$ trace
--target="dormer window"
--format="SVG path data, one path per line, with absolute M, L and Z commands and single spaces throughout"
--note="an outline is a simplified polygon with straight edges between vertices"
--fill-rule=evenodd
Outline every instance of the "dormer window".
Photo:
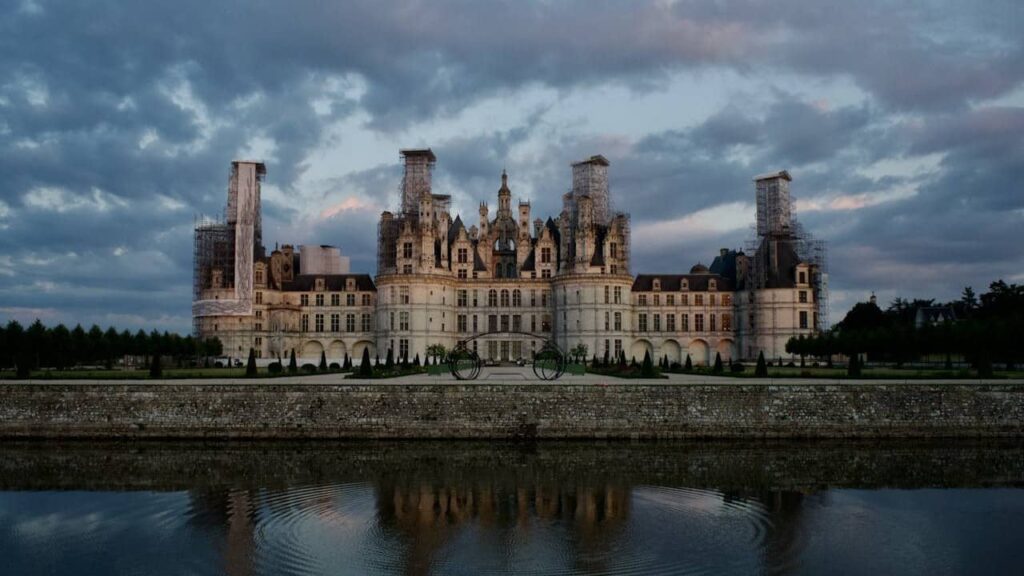
M 805 271 L 802 271 L 798 272 L 798 283 L 801 284 L 805 284 L 806 282 L 806 273 Z
M 655 291 L 660 291 L 661 289 L 661 283 L 660 279 L 656 278 L 653 280 L 652 289 Z
M 324 291 L 325 287 L 325 280 L 322 278 L 316 278 L 315 283 L 315 290 L 319 292 Z
M 350 292 L 355 291 L 355 279 L 353 278 L 347 278 L 346 281 L 346 291 Z
M 681 280 L 681 284 L 680 289 L 686 291 L 684 290 L 689 290 L 688 279 L 685 278 Z
M 708 285 L 708 287 L 709 291 L 713 291 L 717 289 L 717 284 L 716 280 L 712 279 L 710 279 Z

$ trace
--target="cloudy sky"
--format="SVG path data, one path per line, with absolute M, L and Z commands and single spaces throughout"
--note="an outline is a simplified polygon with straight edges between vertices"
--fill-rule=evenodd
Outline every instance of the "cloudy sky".
M 261 158 L 269 165 L 263 196 L 265 243 L 333 243 L 351 256 L 354 271 L 374 273 L 376 219 L 397 201 L 400 147 L 431 146 L 438 155 L 435 189 L 453 195 L 457 209 L 475 221 L 478 201 L 494 202 L 501 169 L 508 168 L 514 197 L 532 200 L 535 214 L 556 215 L 559 195 L 570 186 L 569 162 L 600 152 L 610 159 L 613 203 L 632 214 L 634 272 L 678 272 L 711 259 L 720 247 L 740 248 L 751 235 L 754 174 L 784 168 L 791 172 L 800 221 L 829 245 L 833 321 L 874 290 L 885 303 L 897 295 L 953 299 L 966 284 L 982 290 L 991 280 L 1024 281 L 1024 7 L 1019 0 L 900 2 L 739 1 L 607 1 L 213 2 L 0 1 L 0 318 L 186 330 L 190 329 L 192 217 L 222 211 L 231 159 Z

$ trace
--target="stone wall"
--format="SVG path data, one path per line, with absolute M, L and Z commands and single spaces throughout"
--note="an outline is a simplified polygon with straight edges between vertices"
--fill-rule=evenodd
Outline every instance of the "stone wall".
M 366 385 L 140 383 L 68 384 L 0 383 L 0 437 L 260 438 L 702 438 L 720 437 L 745 438 L 1024 436 L 1024 386 L 1005 384 L 852 384 L 841 385 L 637 384 L 482 385 L 478 384 Z

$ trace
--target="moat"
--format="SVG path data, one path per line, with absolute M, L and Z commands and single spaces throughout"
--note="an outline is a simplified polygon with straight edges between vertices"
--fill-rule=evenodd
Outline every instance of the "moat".
M 0 449 L 0 545 L 6 573 L 17 574 L 841 574 L 988 574 L 1017 572 L 1024 563 L 1024 550 L 1019 545 L 1019 521 L 1024 515 L 1024 443 L 1017 441 L 891 441 L 863 442 L 499 442 L 7 442 Z

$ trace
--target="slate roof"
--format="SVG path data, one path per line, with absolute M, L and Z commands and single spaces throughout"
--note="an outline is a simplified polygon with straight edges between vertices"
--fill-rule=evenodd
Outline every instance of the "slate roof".
M 653 282 L 656 277 L 661 281 L 661 292 L 681 292 L 681 283 L 684 278 L 688 280 L 688 291 L 693 292 L 708 291 L 708 281 L 712 279 L 716 280 L 717 286 L 716 291 L 726 292 L 734 290 L 734 282 L 727 278 L 714 274 L 642 274 L 635 277 L 631 292 L 653 292 Z
M 297 275 L 294 280 L 282 283 L 282 290 L 288 292 L 306 292 L 313 291 L 315 287 L 315 280 L 322 277 L 325 281 L 325 291 L 345 291 L 346 282 L 350 278 L 354 278 L 357 291 L 377 291 L 370 274 L 334 274 L 332 275 Z

